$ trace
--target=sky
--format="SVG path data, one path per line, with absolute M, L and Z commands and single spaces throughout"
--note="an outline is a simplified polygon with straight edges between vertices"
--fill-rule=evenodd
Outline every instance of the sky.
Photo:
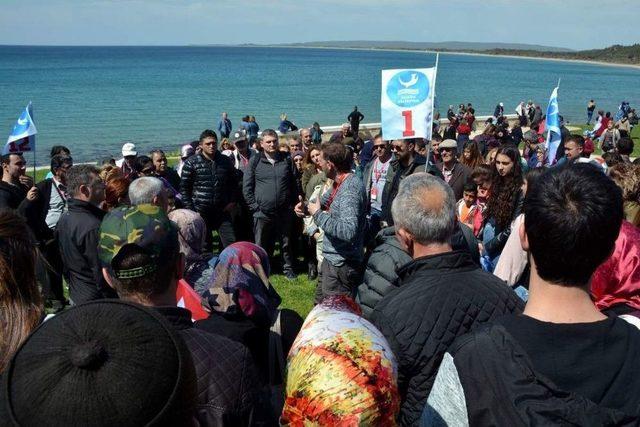
M 53 45 L 168 45 L 256 43 L 263 44 L 334 40 L 381 40 L 434 42 L 459 41 L 525 43 L 579 49 L 601 48 L 615 44 L 640 43 L 640 33 L 637 26 L 640 19 L 640 8 L 624 2 L 575 0 L 322 0 L 15 0 L 0 0 L 0 44 Z

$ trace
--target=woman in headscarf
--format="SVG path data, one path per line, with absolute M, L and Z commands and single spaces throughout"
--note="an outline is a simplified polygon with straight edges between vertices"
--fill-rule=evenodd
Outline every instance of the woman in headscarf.
M 177 225 L 179 233 L 179 238 L 180 252 L 185 256 L 185 266 L 183 276 L 186 282 L 190 284 L 198 294 L 202 294 L 207 289 L 213 270 L 209 263 L 212 255 L 201 253 L 204 246 L 206 234 L 206 224 L 200 215 L 193 211 L 186 209 L 177 209 L 172 211 L 168 215 L 169 219 Z
M 373 325 L 362 317 L 359 306 L 348 296 L 333 296 L 325 299 L 310 312 L 289 354 L 288 359 L 285 403 L 280 422 L 284 426 L 330 425 L 351 426 L 395 426 L 400 403 L 397 385 L 397 363 L 386 339 Z
M 202 295 L 208 302 L 212 311 L 210 317 L 196 323 L 197 327 L 242 343 L 248 347 L 265 383 L 276 385 L 282 382 L 281 374 L 274 375 L 274 365 L 280 363 L 270 352 L 270 346 L 279 343 L 270 342 L 270 334 L 281 336 L 279 347 L 283 355 L 287 354 L 302 324 L 302 318 L 292 310 L 279 309 L 281 298 L 269 281 L 270 266 L 267 254 L 261 247 L 249 242 L 236 242 L 223 250 L 218 257 L 211 260 L 213 271 L 207 288 Z
M 191 156 L 195 154 L 195 150 L 191 144 L 186 144 L 181 147 L 181 150 L 180 161 L 176 169 L 176 173 L 177 172 L 179 176 L 181 176 L 183 165 L 184 167 L 184 162 Z
M 609 316 L 616 315 L 631 315 L 635 320 L 634 324 L 640 324 L 640 230 L 624 219 L 612 254 L 593 274 L 591 284 L 591 292 L 592 298 L 597 308 Z

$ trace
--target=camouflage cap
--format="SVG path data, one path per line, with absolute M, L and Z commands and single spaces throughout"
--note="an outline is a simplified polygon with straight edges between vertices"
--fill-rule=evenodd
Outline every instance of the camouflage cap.
M 158 206 L 146 204 L 136 206 L 115 208 L 105 216 L 100 227 L 100 237 L 98 251 L 99 258 L 103 266 L 111 270 L 116 278 L 134 278 L 144 276 L 156 270 L 161 263 L 168 261 L 167 257 L 173 255 L 178 249 L 178 234 L 177 227 L 168 218 L 167 214 Z M 112 262 L 122 248 L 131 244 L 135 245 L 145 250 L 153 258 L 153 263 L 128 270 L 113 270 Z

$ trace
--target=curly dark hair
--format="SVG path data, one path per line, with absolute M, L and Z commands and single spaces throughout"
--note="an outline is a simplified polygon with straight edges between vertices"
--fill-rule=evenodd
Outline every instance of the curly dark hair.
M 511 173 L 505 176 L 501 176 L 494 165 L 492 169 L 491 190 L 490 195 L 485 212 L 485 218 L 494 218 L 496 223 L 497 228 L 503 229 L 508 226 L 512 219 L 516 201 L 522 191 L 523 177 L 519 151 L 515 145 L 510 144 L 501 146 L 496 153 L 496 157 L 501 154 L 507 156 L 514 164 Z

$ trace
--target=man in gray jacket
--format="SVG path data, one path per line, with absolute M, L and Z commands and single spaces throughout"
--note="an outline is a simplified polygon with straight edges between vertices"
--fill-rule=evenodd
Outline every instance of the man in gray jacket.
M 280 240 L 283 259 L 283 272 L 288 279 L 293 280 L 296 276 L 293 270 L 293 260 L 290 244 L 290 229 L 292 225 L 292 215 L 291 210 L 297 198 L 292 162 L 290 158 L 278 150 L 278 134 L 273 130 L 267 129 L 262 132 L 261 146 L 262 151 L 251 158 L 243 177 L 243 192 L 245 200 L 253 214 L 255 243 L 265 249 L 269 257 L 273 256 L 274 243 L 276 239 Z
M 324 259 L 321 266 L 315 301 L 319 302 L 324 296 L 339 294 L 354 296 L 355 290 L 362 278 L 363 245 L 366 198 L 362 181 L 351 172 L 352 155 L 344 144 L 337 142 L 322 144 L 320 163 L 327 178 L 333 180 L 333 185 L 321 197 L 305 206 L 302 201 L 296 205 L 295 211 L 298 216 L 311 215 L 318 227 L 324 231 L 323 252 Z

